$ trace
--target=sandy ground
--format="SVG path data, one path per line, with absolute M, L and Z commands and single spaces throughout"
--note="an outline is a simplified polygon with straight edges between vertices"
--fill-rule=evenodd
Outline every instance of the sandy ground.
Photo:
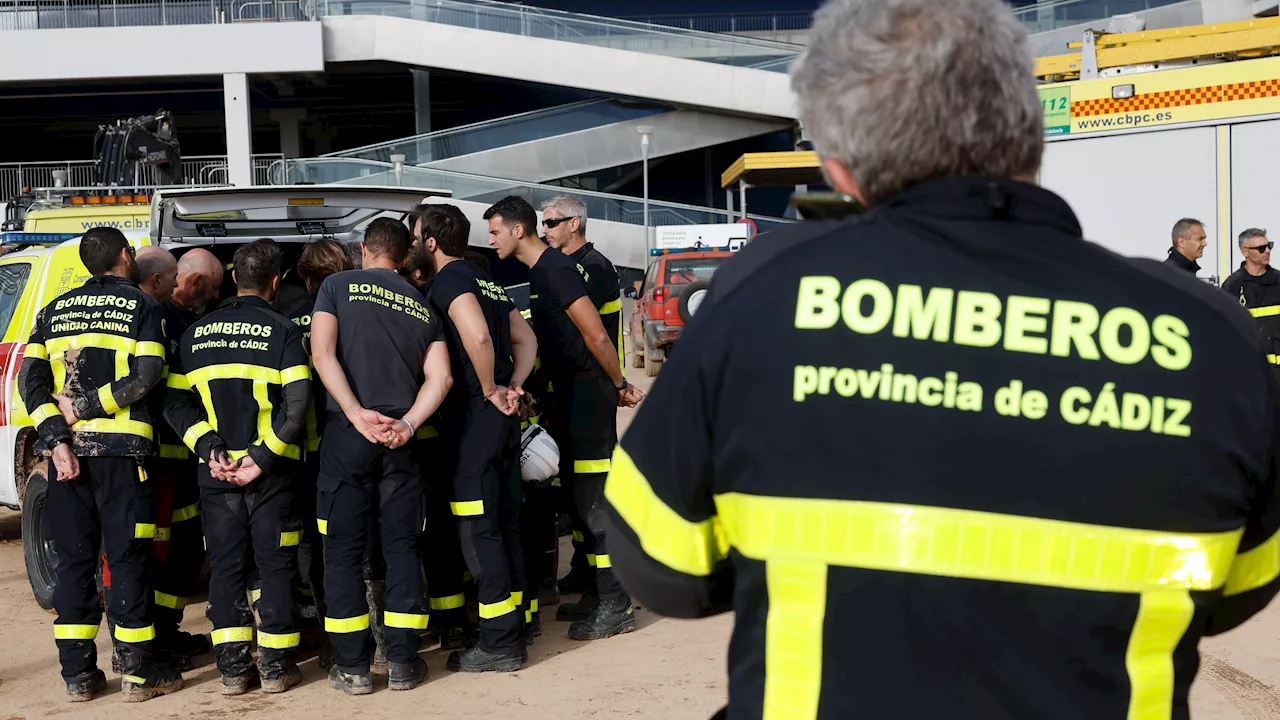
M 142 712 L 158 720 L 185 718 L 333 718 L 361 712 L 368 719 L 411 715 L 429 718 L 487 717 L 497 720 L 600 718 L 648 718 L 674 720 L 706 719 L 723 704 L 726 691 L 724 658 L 732 619 L 728 615 L 702 621 L 681 621 L 661 618 L 640 610 L 638 632 L 598 642 L 578 644 L 566 638 L 567 624 L 555 622 L 553 608 L 543 613 L 544 633 L 530 649 L 530 664 L 518 673 L 474 675 L 452 674 L 444 668 L 446 654 L 433 647 L 424 653 L 432 672 L 426 685 L 412 692 L 386 691 L 385 677 L 375 677 L 376 694 L 353 699 L 331 690 L 313 658 L 304 663 L 304 685 L 278 697 L 255 692 L 238 698 L 220 697 L 217 670 L 206 657 L 204 666 L 186 674 L 184 691 L 132 708 L 113 693 L 81 706 L 65 702 L 51 630 L 52 616 L 40 610 L 31 598 L 24 567 L 18 514 L 0 509 L 0 720 L 55 717 L 130 719 Z M 1280 641 L 1280 606 L 1279 602 L 1245 626 L 1228 635 L 1205 642 L 1202 669 L 1192 693 L 1193 716 L 1200 720 L 1280 719 Z M 209 632 L 202 603 L 189 606 L 184 627 L 193 632 Z M 106 631 L 99 633 L 100 665 L 108 669 L 109 646 Z M 633 381 L 646 390 L 649 384 L 642 372 L 632 371 Z M 619 417 L 621 428 L 629 421 L 632 411 L 622 410 Z M 561 559 L 567 564 L 570 553 L 567 544 Z M 110 677 L 113 688 L 118 688 L 118 678 Z

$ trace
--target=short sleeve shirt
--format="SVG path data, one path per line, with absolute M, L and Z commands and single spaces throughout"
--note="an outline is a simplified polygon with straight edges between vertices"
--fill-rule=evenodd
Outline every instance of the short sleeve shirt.
M 567 307 L 588 294 L 581 266 L 557 249 L 548 248 L 531 269 L 529 274 L 531 323 L 537 337 L 540 356 L 550 378 L 564 377 L 599 368 L 582 335 L 567 312 Z
M 473 398 L 483 398 L 484 392 L 472 362 L 460 338 L 449 309 L 458 298 L 466 294 L 475 295 L 486 322 L 494 353 L 494 382 L 498 385 L 509 385 L 513 372 L 512 345 L 509 321 L 509 315 L 514 306 L 501 286 L 492 280 L 483 270 L 464 260 L 455 260 L 445 265 L 434 277 L 429 291 L 429 300 L 438 313 L 449 343 L 451 365 L 455 381 L 454 390 Z

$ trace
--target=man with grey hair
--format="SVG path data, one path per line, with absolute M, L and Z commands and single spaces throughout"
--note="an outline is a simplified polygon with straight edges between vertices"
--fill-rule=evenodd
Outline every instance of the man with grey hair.
M 1165 264 L 1182 270 L 1194 276 L 1201 268 L 1196 261 L 1203 256 L 1204 250 L 1207 244 L 1206 240 L 1207 236 L 1203 225 L 1200 221 L 1190 218 L 1184 218 L 1176 221 L 1171 234 L 1172 244 L 1169 249 Z
M 145 246 L 138 250 L 135 257 L 139 278 L 139 287 L 145 292 L 162 305 L 168 303 L 177 284 L 178 265 L 176 260 L 170 251 L 158 246 Z
M 809 42 L 790 72 L 802 119 L 833 188 L 867 210 L 854 218 L 789 225 L 746 247 L 718 272 L 696 317 L 621 441 L 606 487 L 612 568 L 639 604 L 660 614 L 694 618 L 734 609 L 736 627 L 729 649 L 729 717 L 1058 718 L 1185 717 L 1200 637 L 1234 628 L 1267 604 L 1277 591 L 1280 513 L 1276 497 L 1280 388 L 1260 358 L 1256 333 L 1234 302 L 1216 289 L 1150 259 L 1128 260 L 1087 241 L 1066 202 L 1034 184 L 1042 149 L 1042 115 L 1024 29 L 1001 0 L 830 0 L 815 16 Z
M 619 366 L 625 372 L 622 349 L 622 307 L 619 278 L 615 266 L 586 239 L 587 207 L 579 198 L 569 195 L 559 195 L 546 200 L 541 206 L 546 239 L 551 247 L 558 249 L 577 263 L 584 276 L 588 296 L 600 315 L 603 324 L 618 354 Z M 570 572 L 558 581 L 558 591 L 567 594 L 582 593 L 580 602 L 562 604 L 557 610 L 557 620 L 570 622 L 586 618 L 598 603 L 599 595 L 595 586 L 596 571 L 590 560 L 596 556 L 592 533 L 572 503 L 566 503 L 573 525 L 573 553 Z M 547 535 L 555 551 L 540 556 L 558 558 L 558 546 L 553 529 Z M 558 559 L 549 572 L 558 573 Z M 571 486 L 565 493 L 572 498 L 573 491 Z
M 1240 268 L 1223 282 L 1222 289 L 1238 301 L 1256 319 L 1268 362 L 1280 373 L 1280 272 L 1271 267 L 1269 263 L 1274 243 L 1268 240 L 1266 229 L 1248 228 L 1238 235 L 1238 246 L 1243 257 Z

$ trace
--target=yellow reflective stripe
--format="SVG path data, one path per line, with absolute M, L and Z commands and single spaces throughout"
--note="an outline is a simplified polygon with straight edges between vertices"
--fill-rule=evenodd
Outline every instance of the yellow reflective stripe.
M 318 450 L 321 439 L 319 435 L 316 404 L 313 400 L 308 406 L 305 421 L 305 431 L 303 449 L 310 452 Z
M 416 439 L 428 439 L 440 436 L 438 430 L 431 424 L 424 424 L 415 434 Z
M 539 612 L 539 602 L 538 598 L 535 598 L 530 601 L 530 610 L 533 612 Z
M 38 343 L 29 343 L 25 345 L 23 353 L 25 358 L 39 359 L 44 360 L 48 360 L 48 354 L 45 345 Z
M 527 609 L 524 614 L 525 618 L 525 623 L 528 624 L 532 623 L 533 611 Z
M 280 538 L 280 548 L 298 546 L 301 539 L 301 531 L 291 531 L 289 532 L 282 532 Z
M 121 351 L 127 354 L 136 354 L 138 344 L 136 340 L 121 336 L 102 333 L 84 333 L 78 335 L 49 339 L 46 343 L 47 352 L 52 356 L 60 356 L 72 349 L 82 349 L 91 348 L 114 351 Z M 161 357 L 163 357 L 163 348 L 161 348 Z
M 589 566 L 595 567 L 597 562 L 597 555 L 589 553 L 586 556 Z
M 1237 555 L 1232 564 L 1224 591 L 1225 596 L 1237 595 L 1266 585 L 1280 577 L 1280 534 L 1279 532 L 1257 547 Z
M 189 599 L 163 593 L 155 590 L 154 594 L 155 604 L 164 607 L 177 610 L 182 610 L 189 603 Z
M 200 515 L 200 511 L 199 504 L 197 503 L 173 511 L 172 516 L 172 522 L 176 523 L 194 519 Z
M 165 356 L 165 348 L 162 343 L 147 341 L 141 341 L 137 343 L 134 355 L 138 357 L 158 357 L 163 359 Z
M 302 447 L 305 451 L 310 452 L 318 451 L 321 439 L 318 437 L 312 437 L 310 436 L 305 439 Z
M 203 383 L 197 384 L 193 383 L 192 386 L 200 399 L 205 411 L 205 415 L 210 426 L 215 432 L 218 430 L 219 423 L 208 383 Z
M 227 363 L 211 365 L 188 371 L 187 376 L 189 382 L 193 385 L 219 380 L 238 379 L 259 381 L 277 385 L 281 385 L 281 373 L 278 369 L 243 363 Z
M 341 619 L 325 617 L 325 631 L 332 633 L 350 633 L 368 630 L 370 625 L 370 619 L 368 614 L 358 616 L 349 618 Z
M 327 535 L 327 520 L 323 519 L 317 518 L 317 522 L 318 530 L 321 535 Z
M 167 527 L 157 527 L 154 538 L 153 539 L 157 542 L 169 542 L 171 538 L 171 528 Z
M 523 603 L 523 591 L 512 591 L 511 595 L 517 607 Z
M 246 450 L 230 450 L 226 452 L 230 458 L 236 460 L 249 456 Z
M 261 598 L 262 593 L 261 588 L 257 588 L 249 591 L 249 597 L 251 603 L 257 603 Z
M 170 373 L 167 378 L 166 383 L 167 387 L 178 390 L 191 391 L 191 386 L 188 377 L 184 374 L 178 374 Z
M 1189 590 L 1154 590 L 1140 594 L 1140 605 L 1126 652 L 1126 666 L 1131 686 L 1127 719 L 1132 720 L 1166 720 L 1172 716 L 1175 676 L 1172 654 L 1192 621 L 1195 609 Z
M 150 625 L 140 628 L 126 628 L 116 624 L 114 635 L 117 640 L 127 643 L 140 643 L 154 640 L 155 636 L 155 631 L 154 626 Z
M 122 681 L 134 684 L 135 685 L 145 685 L 146 679 L 139 676 L 129 675 L 122 675 L 121 677 Z
M 1272 354 L 1267 354 L 1267 361 L 1271 364 L 1276 365 L 1280 365 L 1280 355 Z
M 595 556 L 595 566 L 600 569 L 612 568 L 610 555 L 604 554 L 599 554 Z
M 515 611 L 516 609 L 516 604 L 513 598 L 509 596 L 506 599 L 498 603 L 491 604 L 479 603 L 479 615 L 481 619 L 493 619 Z
M 717 564 L 728 556 L 729 544 L 719 520 L 715 517 L 696 522 L 685 519 L 658 497 L 647 480 L 624 449 L 620 445 L 615 449 L 613 467 L 606 482 L 605 497 L 636 535 L 644 552 L 655 560 L 679 572 L 697 576 L 708 576 Z
M 551 486 L 556 487 L 562 487 L 561 479 L 558 477 L 552 479 Z
M 76 624 L 54 624 L 54 631 L 55 639 L 62 640 L 94 640 L 99 632 L 99 625 Z
M 521 315 L 527 320 L 531 318 L 531 310 L 527 309 L 521 311 Z
M 258 635 L 258 643 L 259 647 L 263 648 L 284 650 L 294 648 L 300 646 L 300 633 L 296 632 L 284 634 L 274 634 L 259 630 Z
M 140 436 L 150 441 L 153 437 L 153 429 L 149 423 L 126 419 L 106 418 L 100 418 L 92 420 L 76 422 L 71 428 L 77 432 L 82 433 L 125 434 Z
M 283 442 L 274 431 L 272 419 L 273 407 L 269 399 L 268 392 L 269 386 L 267 382 L 256 379 L 253 384 L 253 395 L 259 406 L 258 421 L 258 441 L 266 446 L 269 450 L 277 455 L 297 460 L 301 459 L 301 450 L 299 446 Z
M 821 561 L 797 561 L 787 560 L 766 562 L 766 585 L 769 601 L 765 632 L 765 676 L 763 720 L 777 720 L 785 718 L 817 718 L 821 687 L 823 626 L 827 592 L 827 568 Z
M 184 446 L 161 443 L 159 446 L 158 457 L 169 459 L 186 459 L 191 457 L 191 452 Z
M 611 468 L 611 459 L 584 460 L 574 460 L 574 472 L 584 474 L 602 473 L 609 472 Z
M 108 384 L 99 388 L 97 395 L 100 403 L 103 409 L 104 414 L 109 415 L 114 415 L 121 410 L 114 397 L 110 385 Z
M 312 375 L 310 369 L 307 365 L 298 365 L 286 369 L 280 372 L 280 384 L 287 385 L 295 381 L 312 379 Z
M 585 542 L 585 535 L 581 532 L 577 530 L 572 530 L 572 541 L 579 543 Z
M 1157 589 L 1214 590 L 1224 585 L 1242 530 L 1208 534 L 1177 534 L 936 507 L 853 501 L 769 497 L 729 493 L 714 497 L 721 520 L 731 545 L 748 558 L 763 560 L 808 560 L 839 566 L 1018 583 L 1103 592 L 1139 593 Z
M 157 526 L 152 523 L 137 523 L 135 526 L 135 539 L 151 539 L 155 538 L 157 531 Z
M 465 595 L 460 593 L 455 595 L 444 597 L 430 599 L 430 609 L 442 611 L 465 607 Z
M 198 440 L 208 433 L 214 432 L 213 428 L 208 422 L 201 420 L 192 425 L 185 433 L 183 437 L 183 443 L 195 453 Z M 202 461 L 207 459 L 201 458 Z
M 233 628 L 215 629 L 211 636 L 212 644 L 217 645 L 236 642 L 252 642 L 254 633 L 252 627 L 231 627 Z
M 1274 305 L 1270 306 L 1263 306 L 1251 308 L 1248 309 L 1251 315 L 1256 318 L 1280 315 L 1280 305 Z
M 450 507 L 453 515 L 461 517 L 484 516 L 484 508 L 482 499 L 477 501 L 454 502 L 450 502 Z
M 30 415 L 33 426 L 37 427 L 45 421 L 50 418 L 61 414 L 57 406 L 52 403 L 44 403 L 36 408 Z
M 604 305 L 599 308 L 598 313 L 600 315 L 605 315 L 620 312 L 622 308 L 622 302 L 620 298 L 605 303 Z
M 423 630 L 427 628 L 429 621 L 429 614 L 403 613 L 388 611 L 384 611 L 384 625 L 388 627 L 418 630 Z

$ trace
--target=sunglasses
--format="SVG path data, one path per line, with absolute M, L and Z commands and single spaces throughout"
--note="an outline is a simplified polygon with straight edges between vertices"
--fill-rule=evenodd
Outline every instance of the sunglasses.
M 575 218 L 571 217 L 548 218 L 544 219 L 542 224 L 548 229 L 558 227 L 556 226 Z
M 1269 251 L 1274 248 L 1274 242 L 1269 242 L 1263 245 L 1253 246 L 1243 248 L 1246 250 L 1255 250 L 1260 252 Z

